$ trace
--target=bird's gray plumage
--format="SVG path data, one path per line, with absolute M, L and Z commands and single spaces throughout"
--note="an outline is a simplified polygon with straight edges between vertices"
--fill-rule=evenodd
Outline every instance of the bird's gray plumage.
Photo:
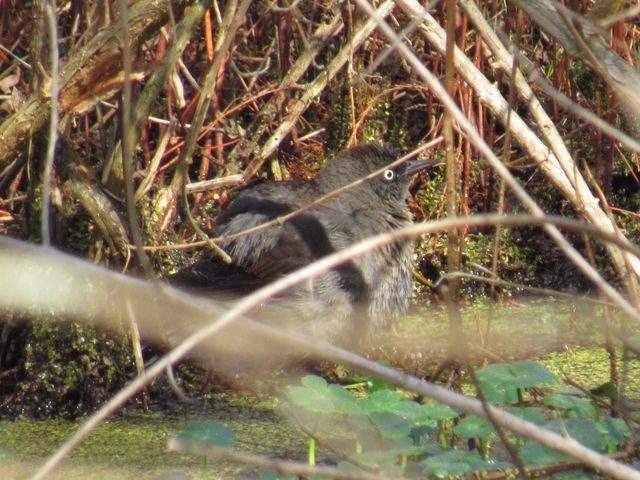
M 405 201 L 409 183 L 417 168 L 407 163 L 403 163 L 379 176 L 329 199 L 280 225 L 271 227 L 221 244 L 233 260 L 230 266 L 209 254 L 171 277 L 171 282 L 219 298 L 236 298 L 329 254 L 374 235 L 399 229 L 411 223 L 411 216 Z M 411 293 L 413 245 L 412 240 L 402 240 L 355 258 L 327 273 L 287 291 L 263 305 L 253 315 L 266 321 L 340 343 L 349 343 L 384 325 L 406 311 Z M 366 143 L 347 149 L 325 164 L 313 180 L 265 181 L 246 188 L 230 206 L 215 220 L 215 232 L 221 237 L 233 235 L 283 216 L 337 189 L 362 178 L 396 160 L 398 156 L 392 149 L 375 143 Z M 432 163 L 421 162 L 426 167 Z

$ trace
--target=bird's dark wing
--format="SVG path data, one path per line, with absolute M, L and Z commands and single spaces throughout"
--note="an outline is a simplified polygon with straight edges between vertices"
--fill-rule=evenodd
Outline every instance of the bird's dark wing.
M 221 244 L 231 256 L 234 264 L 251 274 L 268 280 L 287 273 L 316 259 L 313 236 L 306 233 L 309 224 L 319 226 L 313 215 L 307 212 L 287 221 Z M 226 210 L 218 218 L 215 225 L 216 231 L 222 237 L 237 234 L 271 221 L 277 220 L 316 199 L 313 185 L 309 182 L 264 182 L 245 192 Z
M 228 265 L 209 254 L 170 277 L 170 282 L 178 286 L 212 291 L 246 293 L 262 286 L 276 278 L 303 266 L 332 251 L 326 234 L 322 225 L 312 213 L 307 212 L 284 223 L 277 225 L 221 243 L 222 248 L 232 257 L 232 264 Z M 311 182 L 263 182 L 246 190 L 216 219 L 215 229 L 218 236 L 223 237 L 237 234 L 277 219 L 314 200 L 317 195 Z
M 215 293 L 218 298 L 222 300 L 226 297 L 235 297 L 239 295 L 250 293 L 265 284 L 264 280 L 248 273 L 235 265 L 226 263 L 218 256 L 212 253 L 203 255 L 194 263 L 181 269 L 168 277 L 169 283 L 197 294 Z

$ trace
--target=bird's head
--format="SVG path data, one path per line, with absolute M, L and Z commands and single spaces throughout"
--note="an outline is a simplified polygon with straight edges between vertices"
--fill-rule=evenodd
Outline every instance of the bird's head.
M 392 204 L 404 204 L 410 182 L 414 175 L 423 169 L 433 166 L 435 161 L 406 161 L 393 167 L 385 168 L 397 160 L 400 156 L 392 148 L 376 143 L 363 143 L 344 150 L 324 166 L 316 178 L 324 191 L 328 192 L 344 186 L 363 178 L 379 170 L 383 169 L 381 173 L 353 190 L 355 195 L 374 195 L 385 203 Z

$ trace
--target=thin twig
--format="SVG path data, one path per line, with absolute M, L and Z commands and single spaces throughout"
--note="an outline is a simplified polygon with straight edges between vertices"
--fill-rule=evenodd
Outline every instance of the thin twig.
M 260 150 L 246 168 L 244 172 L 245 181 L 249 180 L 258 170 L 264 161 L 271 156 L 291 131 L 301 115 L 311 103 L 324 89 L 330 80 L 334 78 L 348 60 L 350 52 L 357 48 L 364 43 L 375 29 L 376 23 L 368 18 L 355 33 L 350 41 L 335 56 L 324 71 L 308 84 L 300 98 L 291 107 L 287 116 L 283 119 L 275 130 L 263 144 Z M 379 16 L 384 17 L 390 13 L 394 5 L 392 0 L 388 0 L 378 7 Z
M 51 243 L 50 220 L 50 201 L 52 173 L 55 156 L 58 132 L 57 133 L 59 119 L 58 115 L 59 93 L 59 69 L 58 48 L 57 21 L 55 9 L 55 1 L 44 3 L 48 31 L 51 68 L 50 89 L 50 108 L 49 131 L 47 150 L 43 175 L 42 190 L 41 231 L 43 245 L 48 247 Z
M 152 188 L 160 163 L 163 157 L 172 134 L 173 126 L 173 122 L 169 122 L 169 124 L 165 130 L 159 142 L 153 157 L 149 165 L 147 174 L 136 190 L 135 197 L 135 202 L 140 201 L 145 194 Z
M 640 143 L 628 135 L 613 126 L 556 89 L 538 70 L 535 65 L 516 48 L 512 55 L 504 45 L 515 47 L 511 39 L 500 31 L 496 31 L 483 16 L 480 10 L 474 2 L 467 0 L 461 0 L 460 4 L 465 14 L 471 21 L 482 38 L 498 61 L 490 64 L 496 66 L 507 75 L 511 74 L 512 69 L 510 68 L 514 61 L 525 70 L 528 76 L 527 80 L 534 83 L 547 95 L 579 118 L 591 124 L 601 131 L 615 139 L 631 151 L 640 152 Z M 519 90 L 525 102 L 533 101 L 538 102 L 532 91 L 524 86 L 527 82 L 519 72 L 515 77 L 520 85 Z
M 187 169 L 191 162 L 191 157 L 196 145 L 197 138 L 202 127 L 209 103 L 214 92 L 218 74 L 237 31 L 241 24 L 244 23 L 247 10 L 252 1 L 244 0 L 236 7 L 237 2 L 235 0 L 227 3 L 225 7 L 225 14 L 218 38 L 216 54 L 212 62 L 199 97 L 195 115 L 192 122 L 193 128 L 188 131 L 185 141 L 185 146 L 180 155 L 180 167 L 175 179 L 180 182 L 182 191 L 183 211 L 194 229 L 225 262 L 230 263 L 231 257 L 214 243 L 209 241 L 208 236 L 204 233 L 191 214 L 186 193 Z
M 133 157 L 135 126 L 131 116 L 132 88 L 131 76 L 132 68 L 130 33 L 128 27 L 129 18 L 126 0 L 119 0 L 119 16 L 121 28 L 122 48 L 122 57 L 124 76 L 124 83 L 122 92 L 121 115 L 122 120 L 121 151 L 121 157 L 123 166 L 126 207 L 130 233 L 133 243 L 136 247 L 135 252 L 139 263 L 148 279 L 152 280 L 157 278 L 148 257 L 142 248 L 143 243 L 134 195 L 133 174 Z
M 251 465 L 266 469 L 272 469 L 283 475 L 294 476 L 309 478 L 313 477 L 329 478 L 341 480 L 402 480 L 406 477 L 380 474 L 368 472 L 362 470 L 352 471 L 335 467 L 310 465 L 306 463 L 284 460 L 271 459 L 265 456 L 246 452 L 241 452 L 223 448 L 219 448 L 202 443 L 182 441 L 174 438 L 169 441 L 169 450 L 209 456 L 247 465 Z
M 467 363 L 467 370 L 469 373 L 476 390 L 476 394 L 482 405 L 486 417 L 491 423 L 504 447 L 507 451 L 510 458 L 516 466 L 518 472 L 523 479 L 528 479 L 529 477 L 526 467 L 517 449 L 506 435 L 505 430 L 495 417 L 483 393 L 473 365 Z
M 368 360 L 323 341 L 251 321 L 240 317 L 275 295 L 303 281 L 322 274 L 341 263 L 381 246 L 420 234 L 436 230 L 435 223 L 414 225 L 395 232 L 378 235 L 352 245 L 298 270 L 243 298 L 234 307 L 222 315 L 217 304 L 165 287 L 160 289 L 146 288 L 157 300 L 158 306 L 164 302 L 172 307 L 183 306 L 193 322 L 202 322 L 203 328 L 188 337 L 150 368 L 143 377 L 138 377 L 111 399 L 84 423 L 46 463 L 32 479 L 42 479 L 98 425 L 109 415 L 169 365 L 179 360 L 196 346 L 234 322 L 241 322 L 241 326 L 264 338 L 267 343 L 278 342 L 301 349 L 311 355 L 345 364 L 412 392 L 428 397 L 470 414 L 486 417 L 487 413 L 481 402 Z M 38 282 L 61 275 L 68 279 L 70 268 L 84 269 L 83 282 L 91 272 L 142 288 L 147 284 L 142 281 L 117 275 L 68 255 L 0 237 L 0 244 L 10 255 L 0 256 L 0 281 L 17 269 L 25 280 L 31 274 L 38 274 Z M 496 422 L 516 433 L 578 460 L 588 466 L 619 480 L 640 480 L 640 472 L 609 458 L 582 445 L 573 439 L 547 430 L 496 407 L 488 407 Z M 15 290 L 19 285 L 5 281 L 0 286 L 12 302 L 21 296 Z M 440 220 L 437 226 L 444 229 L 460 225 L 461 220 Z M 95 306 L 87 297 L 82 305 L 74 305 L 75 312 L 83 308 L 90 312 Z M 495 216 L 484 216 L 498 222 L 510 219 Z M 25 299 L 31 309 L 38 299 Z M 557 222 L 572 225 L 577 222 L 561 219 Z M 59 306 L 68 299 L 55 297 Z M 48 267 L 38 271 L 33 265 Z M 545 220 L 534 216 L 533 222 Z M 51 308 L 51 305 L 43 304 L 41 308 Z M 640 313 L 635 316 L 636 321 L 640 321 Z M 211 322 L 217 316 L 217 321 Z
M 306 478 L 334 478 L 340 480 L 402 480 L 406 477 L 367 472 L 362 470 L 352 471 L 335 467 L 326 467 L 288 460 L 277 460 L 253 453 L 235 451 L 228 448 L 219 448 L 196 442 L 187 442 L 174 438 L 169 441 L 169 449 L 181 452 L 186 452 L 198 455 L 205 455 L 247 465 L 272 469 L 283 475 L 294 475 Z
M 415 149 L 386 166 L 374 171 L 368 175 L 330 192 L 307 204 L 287 214 L 270 221 L 228 236 L 209 239 L 205 242 L 194 242 L 180 248 L 188 248 L 202 246 L 209 243 L 218 243 L 230 241 L 271 227 L 280 225 L 323 203 L 327 200 L 358 186 L 371 179 L 381 175 L 386 170 L 397 166 L 425 150 L 433 147 L 443 140 L 439 137 Z M 148 251 L 156 251 L 175 248 L 171 246 L 160 246 L 156 247 L 144 247 Z M 230 176 L 229 179 L 235 180 L 235 176 Z
M 515 179 L 504 164 L 498 159 L 492 149 L 487 145 L 471 123 L 460 110 L 433 73 L 426 69 L 414 52 L 403 43 L 399 42 L 397 48 L 400 54 L 406 59 L 432 91 L 451 112 L 459 126 L 473 144 L 492 167 L 505 181 L 509 187 L 531 213 L 537 217 L 542 218 L 546 215 L 542 210 Z M 633 305 L 609 284 L 584 258 L 567 240 L 554 225 L 547 224 L 543 227 L 564 253 L 601 292 L 632 318 L 637 318 L 638 312 Z M 397 36 L 393 30 L 366 0 L 356 0 L 358 4 L 371 18 L 375 19 L 384 34 L 392 41 L 398 41 Z M 416 4 L 412 6 L 426 15 L 421 6 Z M 640 265 L 640 260 L 636 260 L 636 264 Z
M 534 287 L 513 282 L 503 280 L 496 278 L 490 278 L 463 272 L 453 272 L 442 275 L 433 285 L 432 288 L 437 289 L 441 283 L 451 277 L 455 277 L 483 282 L 492 285 L 507 287 L 528 291 L 536 294 L 578 300 L 599 305 L 611 307 L 616 307 L 613 303 L 593 298 L 586 297 L 551 289 Z

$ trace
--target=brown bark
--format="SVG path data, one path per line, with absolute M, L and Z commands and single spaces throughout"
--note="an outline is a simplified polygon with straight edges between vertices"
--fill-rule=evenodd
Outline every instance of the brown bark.
M 61 69 L 60 82 L 60 114 L 75 113 L 82 111 L 113 94 L 114 90 L 120 88 L 122 81 L 122 62 L 120 49 L 119 24 L 115 21 L 100 30 L 87 44 L 78 46 L 70 52 Z M 9 117 L 0 125 L 0 170 L 4 168 L 12 158 L 18 154 L 26 141 L 41 130 L 49 120 L 50 110 L 47 85 L 43 85 L 41 89 L 32 93 L 20 110 Z M 139 0 L 130 7 L 129 16 L 129 33 L 132 40 L 132 50 L 136 49 L 146 40 L 153 36 L 169 20 L 169 7 L 179 11 L 192 2 L 185 0 L 177 0 L 171 3 L 161 0 Z

